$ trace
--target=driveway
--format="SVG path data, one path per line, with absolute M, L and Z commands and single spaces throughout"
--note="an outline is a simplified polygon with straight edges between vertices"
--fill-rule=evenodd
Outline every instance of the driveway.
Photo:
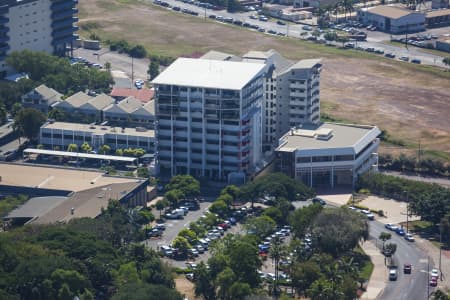
M 383 210 L 386 216 L 387 217 L 378 217 L 377 220 L 382 223 L 392 223 L 396 224 L 406 221 L 406 202 L 397 201 L 392 199 L 379 197 L 374 195 L 370 195 L 358 204 L 360 204 L 376 211 Z M 420 220 L 420 217 L 416 216 L 409 217 L 409 221 Z

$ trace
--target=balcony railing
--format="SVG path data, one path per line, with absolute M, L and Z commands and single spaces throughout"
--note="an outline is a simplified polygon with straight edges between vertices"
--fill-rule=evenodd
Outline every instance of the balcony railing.
M 63 19 L 70 18 L 77 14 L 78 14 L 78 9 L 74 8 L 72 9 L 71 9 L 59 12 L 56 12 L 52 14 L 52 18 L 54 21 Z

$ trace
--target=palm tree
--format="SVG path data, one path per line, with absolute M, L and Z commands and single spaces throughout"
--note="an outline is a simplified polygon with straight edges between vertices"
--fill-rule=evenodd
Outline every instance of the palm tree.
M 275 273 L 274 290 L 275 294 L 277 291 L 277 287 L 279 271 L 279 263 L 280 259 L 284 256 L 286 252 L 286 248 L 279 237 L 276 237 L 273 241 L 269 254 L 274 261 L 275 267 Z

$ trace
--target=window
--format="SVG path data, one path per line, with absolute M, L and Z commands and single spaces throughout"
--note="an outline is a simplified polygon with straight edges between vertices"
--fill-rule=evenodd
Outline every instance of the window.
M 309 163 L 311 161 L 311 157 L 298 157 L 296 160 L 297 163 Z

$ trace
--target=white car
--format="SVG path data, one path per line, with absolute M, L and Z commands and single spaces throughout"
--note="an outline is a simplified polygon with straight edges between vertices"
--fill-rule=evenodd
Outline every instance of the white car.
M 436 269 L 432 269 L 430 275 L 431 273 L 431 278 L 438 278 L 439 276 L 439 271 Z
M 406 233 L 404 237 L 405 239 L 406 240 L 410 242 L 414 242 L 415 240 L 412 234 L 408 233 Z

